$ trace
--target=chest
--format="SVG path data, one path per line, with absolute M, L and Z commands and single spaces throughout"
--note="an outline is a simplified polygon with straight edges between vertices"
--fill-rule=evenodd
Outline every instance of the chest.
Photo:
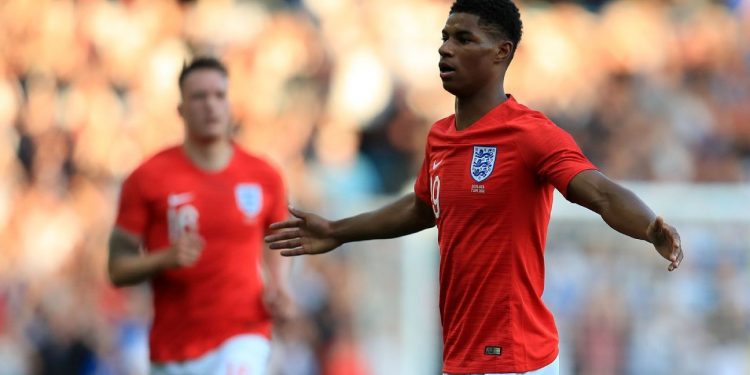
M 154 227 L 166 227 L 170 240 L 189 230 L 196 231 L 207 237 L 220 236 L 224 237 L 239 233 L 246 233 L 249 228 L 263 225 L 268 199 L 267 191 L 269 187 L 260 179 L 251 175 L 211 176 L 190 173 L 171 176 L 167 172 L 158 183 L 158 187 L 148 199 L 148 204 Z
M 497 211 L 517 200 L 524 189 L 528 189 L 533 182 L 533 178 L 514 145 L 509 142 L 501 142 L 487 143 L 470 143 L 431 145 L 428 155 L 428 163 L 433 208 L 438 208 L 445 213 L 456 210 L 477 212 L 484 211 Z

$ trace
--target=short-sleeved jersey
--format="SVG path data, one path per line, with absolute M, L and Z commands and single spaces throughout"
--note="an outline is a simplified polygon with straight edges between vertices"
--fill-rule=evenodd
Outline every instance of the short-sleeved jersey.
M 263 281 L 260 266 L 265 231 L 270 223 L 286 219 L 287 203 L 284 186 L 279 173 L 266 162 L 245 152 L 236 145 L 230 163 L 220 172 L 207 172 L 195 167 L 179 145 L 162 151 L 138 167 L 123 183 L 116 226 L 140 237 L 147 252 L 164 251 L 179 236 L 187 230 L 197 231 L 206 242 L 203 251 L 194 266 L 163 271 L 152 278 L 154 317 L 150 335 L 150 359 L 155 362 L 176 361 L 194 358 L 218 346 L 229 337 L 244 333 L 254 333 L 270 336 L 271 327 L 270 318 L 262 302 Z
M 415 185 L 415 195 L 432 206 L 436 218 L 440 251 L 440 308 L 444 342 L 444 371 L 448 373 L 490 373 L 523 372 L 538 369 L 552 362 L 558 354 L 558 336 L 553 317 L 541 299 L 544 286 L 544 249 L 554 187 L 565 195 L 568 184 L 577 173 L 595 168 L 583 155 L 571 136 L 554 124 L 542 114 L 517 103 L 510 95 L 507 100 L 462 131 L 456 130 L 454 115 L 435 122 L 429 133 L 424 162 Z

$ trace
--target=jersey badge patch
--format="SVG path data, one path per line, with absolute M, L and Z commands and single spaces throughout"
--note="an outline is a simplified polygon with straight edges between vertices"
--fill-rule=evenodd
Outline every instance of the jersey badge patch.
M 491 146 L 474 146 L 473 151 L 473 156 L 471 164 L 471 177 L 477 182 L 483 181 L 489 177 L 493 170 L 496 158 L 497 151 L 497 147 Z
M 244 183 L 242 184 L 238 184 L 235 189 L 235 194 L 236 202 L 240 210 L 247 216 L 254 216 L 258 214 L 262 207 L 263 200 L 261 187 L 258 184 Z

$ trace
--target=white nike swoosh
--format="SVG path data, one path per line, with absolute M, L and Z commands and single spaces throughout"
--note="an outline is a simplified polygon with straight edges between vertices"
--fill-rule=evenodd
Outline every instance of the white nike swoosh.
M 193 194 L 189 192 L 185 192 L 187 193 L 171 194 L 169 195 L 167 199 L 168 199 L 168 205 L 173 206 L 178 206 L 182 204 L 186 203 L 192 200 L 193 198 Z
M 434 170 L 444 161 L 442 160 L 438 161 L 433 162 L 432 167 L 433 171 Z

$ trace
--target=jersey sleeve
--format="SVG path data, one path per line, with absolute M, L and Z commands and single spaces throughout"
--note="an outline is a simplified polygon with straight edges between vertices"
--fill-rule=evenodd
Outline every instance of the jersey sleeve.
M 586 170 L 593 170 L 597 169 L 584 155 L 570 134 L 550 122 L 537 126 L 528 137 L 524 137 L 520 148 L 525 160 L 540 179 L 551 184 L 566 197 L 568 184 L 578 174 Z
M 127 178 L 123 183 L 121 192 L 116 220 L 116 226 L 138 236 L 142 237 L 145 232 L 148 219 L 148 209 L 147 200 L 140 186 L 140 174 L 136 171 Z
M 414 187 L 414 192 L 416 196 L 427 204 L 431 205 L 430 185 L 429 166 L 429 140 L 425 148 L 424 158 L 422 164 L 422 165 L 418 173 Z

